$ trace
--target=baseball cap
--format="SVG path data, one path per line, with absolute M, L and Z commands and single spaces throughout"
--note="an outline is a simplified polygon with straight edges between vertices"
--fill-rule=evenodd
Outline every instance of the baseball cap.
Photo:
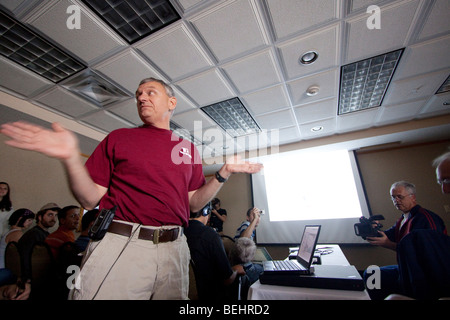
M 61 208 L 55 203 L 48 203 L 44 205 L 39 211 L 40 212 L 51 209 L 55 209 L 58 210 Z

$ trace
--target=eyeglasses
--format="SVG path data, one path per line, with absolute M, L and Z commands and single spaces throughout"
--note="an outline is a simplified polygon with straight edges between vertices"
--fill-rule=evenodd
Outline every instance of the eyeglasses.
M 437 180 L 437 182 L 439 185 L 443 185 L 443 184 L 447 185 L 450 184 L 450 178 L 448 178 L 441 180 Z
M 392 202 L 393 201 L 396 199 L 402 200 L 408 196 L 412 195 L 410 194 L 406 195 L 391 195 Z

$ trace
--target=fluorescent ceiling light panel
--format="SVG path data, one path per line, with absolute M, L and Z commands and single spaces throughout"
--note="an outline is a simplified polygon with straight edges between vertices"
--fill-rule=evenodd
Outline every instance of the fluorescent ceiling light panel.
M 237 137 L 259 132 L 261 131 L 261 129 L 238 98 L 234 98 L 217 103 L 201 108 L 204 112 L 232 137 Z
M 450 90 L 450 74 L 445 81 L 441 86 L 436 93 L 437 94 L 446 93 L 444 92 L 449 92 Z
M 339 98 L 338 115 L 349 113 L 362 110 L 381 106 L 382 101 L 392 78 L 401 56 L 403 52 L 403 49 L 392 52 L 350 64 L 341 67 L 340 92 Z
M 168 0 L 91 0 L 82 0 L 88 6 L 101 18 L 105 21 L 129 43 L 131 44 L 180 19 L 180 17 Z
M 36 73 L 55 83 L 59 82 L 78 72 L 86 67 L 75 59 L 52 44 L 34 32 L 29 28 L 0 11 L 0 54 L 11 60 Z

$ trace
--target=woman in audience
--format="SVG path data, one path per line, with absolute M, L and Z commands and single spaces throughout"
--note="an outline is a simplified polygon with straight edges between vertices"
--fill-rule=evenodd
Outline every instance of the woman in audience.
M 10 198 L 10 188 L 7 182 L 0 182 L 0 237 L 9 230 L 8 221 L 8 220 L 11 215 L 13 211 L 12 204 Z
M 32 211 L 28 209 L 23 208 L 15 211 L 11 215 L 9 219 L 10 230 L 1 237 L 0 244 L 0 286 L 6 284 L 14 283 L 16 280 L 14 276 L 10 270 L 5 268 L 5 253 L 6 247 L 9 242 L 16 242 L 20 239 L 24 232 L 32 223 L 35 215 Z

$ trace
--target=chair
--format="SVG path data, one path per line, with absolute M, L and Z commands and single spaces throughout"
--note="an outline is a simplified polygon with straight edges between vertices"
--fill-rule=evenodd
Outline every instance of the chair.
M 49 295 L 53 294 L 54 285 L 55 281 L 55 268 L 54 261 L 50 247 L 46 243 L 42 242 L 38 242 L 33 246 L 31 254 L 31 271 L 32 295 L 33 299 L 49 298 Z
M 226 235 L 221 235 L 221 238 L 224 245 L 225 251 L 228 257 L 230 257 L 230 253 L 231 249 L 234 245 L 235 242 L 234 239 Z
M 194 264 L 193 260 L 190 260 L 189 267 L 189 289 L 188 298 L 191 300 L 198 300 L 198 295 L 196 281 L 194 271 Z
M 7 244 L 5 251 L 5 267 L 10 270 L 11 270 L 14 275 L 14 276 L 19 277 L 21 276 L 21 260 L 20 253 L 18 247 L 17 242 L 12 241 Z

